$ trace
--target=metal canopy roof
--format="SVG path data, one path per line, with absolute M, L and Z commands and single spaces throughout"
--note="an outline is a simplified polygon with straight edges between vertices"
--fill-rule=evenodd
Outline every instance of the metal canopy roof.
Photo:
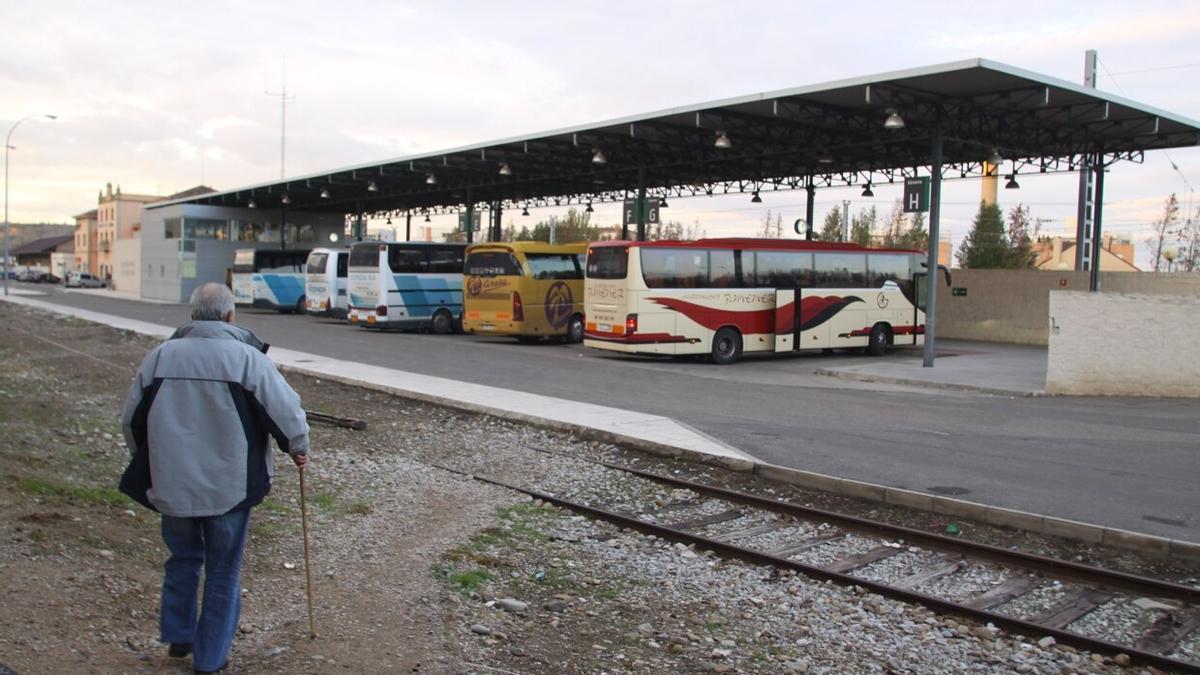
M 517 206 L 621 199 L 639 188 L 639 176 L 649 195 L 668 196 L 890 182 L 915 174 L 932 163 L 932 136 L 939 128 L 944 138 L 943 175 L 948 178 L 981 175 L 984 159 L 999 151 L 1002 173 L 1074 171 L 1086 155 L 1100 154 L 1106 164 L 1122 159 L 1141 161 L 1143 151 L 1200 144 L 1200 123 L 1100 91 L 987 60 L 975 59 L 677 108 L 598 123 L 333 170 L 216 193 L 152 204 L 149 209 L 177 203 L 246 206 L 252 198 L 259 208 L 279 208 L 286 194 L 289 210 L 384 212 L 457 209 L 466 203 Z M 883 126 L 891 110 L 906 122 L 899 130 Z M 728 137 L 730 148 L 715 147 L 720 133 Z M 607 163 L 593 162 L 594 152 L 603 153 Z

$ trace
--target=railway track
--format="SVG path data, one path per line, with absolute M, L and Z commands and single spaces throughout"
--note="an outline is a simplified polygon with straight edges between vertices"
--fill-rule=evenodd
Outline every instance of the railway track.
M 437 464 L 439 468 L 522 493 L 589 517 L 755 564 L 793 570 L 812 578 L 861 587 L 881 595 L 1029 636 L 1115 657 L 1118 661 L 1182 672 L 1200 672 L 1200 659 L 1175 652 L 1189 636 L 1200 637 L 1200 588 L 998 547 L 785 502 L 610 463 L 566 455 L 558 456 L 588 463 L 610 476 L 601 490 L 577 490 L 575 486 L 523 485 Z M 1105 635 L 1102 616 L 1122 613 L 1133 618 L 1137 634 Z M 669 498 L 649 500 L 666 490 Z

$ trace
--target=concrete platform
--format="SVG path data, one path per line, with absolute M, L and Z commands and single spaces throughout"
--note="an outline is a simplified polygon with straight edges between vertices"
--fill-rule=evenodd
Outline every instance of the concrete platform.
M 1047 353 L 1046 347 L 949 340 L 937 340 L 933 367 L 924 367 L 922 351 L 918 349 L 902 350 L 871 362 L 844 366 L 818 368 L 816 374 L 861 381 L 968 390 L 1007 396 L 1045 396 Z
M 517 420 L 534 422 L 571 432 L 596 432 L 590 436 L 656 451 L 685 450 L 750 466 L 755 458 L 689 426 L 661 416 L 431 376 L 349 361 L 273 346 L 268 354 L 281 368 L 304 374 L 385 391 L 412 398 Z M 176 328 L 83 309 L 54 304 L 19 295 L 6 298 L 10 302 L 160 338 L 168 338 Z

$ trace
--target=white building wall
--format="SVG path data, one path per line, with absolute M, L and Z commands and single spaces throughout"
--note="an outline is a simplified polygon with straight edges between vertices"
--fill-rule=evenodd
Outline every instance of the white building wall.
M 112 261 L 113 267 L 113 289 L 119 291 L 140 294 L 141 290 L 141 242 L 140 238 L 135 237 L 127 239 L 117 239 L 113 245 Z
M 1136 396 L 1200 397 L 1200 360 L 1194 357 L 1195 336 L 1200 334 L 1200 296 L 1188 296 L 1071 292 L 1051 292 L 1050 297 L 1050 328 L 1046 392 L 1053 394 Z

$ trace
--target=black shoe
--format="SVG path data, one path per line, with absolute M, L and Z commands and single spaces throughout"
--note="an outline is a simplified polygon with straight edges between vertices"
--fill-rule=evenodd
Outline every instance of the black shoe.
M 224 671 L 228 665 L 228 661 L 227 661 L 214 670 L 204 670 L 196 669 L 193 671 L 197 674 L 219 673 Z
M 182 658 L 191 654 L 193 650 L 193 646 L 192 643 L 170 643 L 168 651 L 168 655 L 172 658 Z

